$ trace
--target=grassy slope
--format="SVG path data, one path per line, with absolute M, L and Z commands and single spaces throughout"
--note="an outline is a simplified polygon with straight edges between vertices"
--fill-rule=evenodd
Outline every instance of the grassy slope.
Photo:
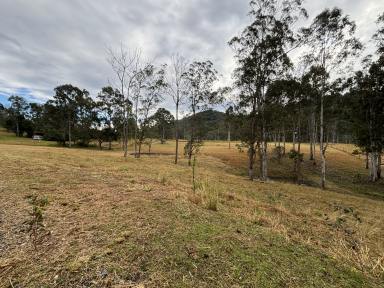
M 382 185 L 365 189 L 366 183 L 349 184 L 337 175 L 332 175 L 330 189 L 324 192 L 316 188 L 279 182 L 263 183 L 252 183 L 246 180 L 239 165 L 245 155 L 226 151 L 225 144 L 207 143 L 198 162 L 198 177 L 203 183 L 195 195 L 190 188 L 190 170 L 183 159 L 178 167 L 172 164 L 172 157 L 162 156 L 124 161 L 118 151 L 112 152 L 0 144 L 0 287 L 53 287 L 156 287 L 160 286 L 191 287 L 381 287 L 383 276 L 378 263 L 382 265 L 384 230 L 384 202 L 371 193 L 378 194 Z M 25 221 L 29 219 L 30 206 L 26 198 L 32 194 L 47 195 L 50 203 L 45 212 L 45 231 L 36 252 L 29 241 Z M 271 173 L 276 179 L 289 181 L 289 161 L 280 166 L 273 164 Z M 340 175 L 356 173 L 347 166 L 359 160 L 334 151 L 336 155 L 347 161 Z M 164 152 L 173 148 L 169 145 L 155 146 L 155 151 Z M 351 186 L 360 186 L 360 190 L 369 190 L 370 196 L 366 197 Z M 311 172 L 305 177 L 314 181 L 319 177 Z M 217 212 L 207 209 L 217 202 Z M 334 162 L 329 169 L 336 169 L 338 164 Z

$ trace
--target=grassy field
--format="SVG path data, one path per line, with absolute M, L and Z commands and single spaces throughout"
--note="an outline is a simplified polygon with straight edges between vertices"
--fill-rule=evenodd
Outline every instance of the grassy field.
M 293 184 L 292 161 L 284 158 L 280 165 L 276 159 L 270 158 L 270 183 L 250 182 L 246 177 L 246 153 L 240 153 L 223 142 L 207 142 L 198 157 L 197 164 L 198 190 L 192 192 L 191 171 L 183 157 L 177 167 L 172 162 L 173 143 L 155 144 L 152 150 L 155 155 L 125 161 L 117 146 L 114 151 L 104 151 L 50 147 L 53 143 L 37 142 L 27 139 L 18 139 L 2 131 L 0 142 L 0 287 L 384 287 L 384 183 L 371 184 L 366 181 L 367 172 L 364 168 L 364 159 L 350 155 L 354 147 L 337 145 L 328 148 L 328 188 L 325 192 L 318 188 L 319 168 L 305 160 L 304 186 Z M 28 200 L 34 196 L 47 197 L 48 205 L 44 207 L 43 227 L 39 228 L 34 247 L 28 230 L 32 207 Z

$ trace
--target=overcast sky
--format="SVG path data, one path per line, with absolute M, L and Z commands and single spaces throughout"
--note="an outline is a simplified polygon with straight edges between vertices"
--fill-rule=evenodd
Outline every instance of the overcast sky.
M 22 95 L 30 101 L 42 102 L 52 96 L 54 87 L 63 84 L 70 83 L 90 91 L 92 95 L 96 95 L 100 88 L 115 80 L 106 59 L 106 47 L 119 47 L 121 41 L 131 49 L 140 48 L 146 59 L 154 59 L 159 64 L 167 62 L 170 55 L 177 52 L 192 60 L 211 59 L 222 76 L 222 83 L 229 82 L 234 65 L 233 54 L 227 43 L 231 38 L 239 33 L 250 20 L 247 16 L 249 0 L 108 0 L 0 0 L 0 102 L 4 103 L 10 94 Z M 376 29 L 375 21 L 379 13 L 384 11 L 384 0 L 307 0 L 305 4 L 310 16 L 309 21 L 325 8 L 340 7 L 355 20 L 358 27 L 357 35 L 363 42 L 367 42 Z

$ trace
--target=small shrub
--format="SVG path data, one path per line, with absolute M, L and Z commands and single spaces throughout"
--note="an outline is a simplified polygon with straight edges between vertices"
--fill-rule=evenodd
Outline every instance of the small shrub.
M 28 222 L 28 232 L 30 233 L 30 237 L 35 250 L 37 249 L 37 245 L 39 237 L 39 231 L 44 228 L 44 222 L 43 224 L 44 216 L 44 209 L 48 204 L 48 199 L 47 197 L 43 197 L 39 198 L 38 196 L 34 195 L 33 195 L 29 197 L 29 202 L 32 206 L 32 210 L 30 213 L 31 218 Z
M 284 154 L 285 154 L 285 150 L 283 146 L 276 146 L 278 147 L 274 148 L 273 153 L 276 158 L 280 161 Z
M 238 150 L 239 153 L 244 153 L 246 146 L 246 144 L 242 143 L 238 144 L 235 145 Z
M 207 209 L 213 211 L 217 211 L 218 209 L 219 196 L 217 187 L 216 186 L 211 184 L 207 181 L 206 181 L 199 187 L 199 191 L 202 196 L 205 205 Z
M 354 149 L 352 153 L 352 155 L 359 155 L 363 153 L 358 149 Z
M 291 150 L 288 155 L 290 159 L 292 159 L 296 161 L 300 161 L 302 162 L 304 158 L 304 154 L 302 153 L 297 153 L 299 152 L 295 150 Z
M 218 201 L 217 197 L 209 197 L 207 200 L 206 206 L 207 208 L 208 209 L 212 211 L 217 211 L 217 205 Z

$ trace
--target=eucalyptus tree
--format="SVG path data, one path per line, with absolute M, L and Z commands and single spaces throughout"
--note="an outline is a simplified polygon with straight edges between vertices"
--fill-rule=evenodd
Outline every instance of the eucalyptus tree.
M 221 98 L 219 93 L 213 90 L 214 85 L 218 79 L 218 72 L 215 70 L 211 61 L 207 61 L 199 62 L 197 61 L 190 64 L 184 76 L 188 84 L 189 89 L 185 101 L 191 114 L 191 126 L 190 137 L 185 148 L 185 153 L 188 158 L 188 163 L 190 167 L 192 163 L 192 157 L 198 150 L 201 144 L 201 140 L 197 134 L 197 122 L 196 113 L 201 110 L 206 108 L 210 105 L 220 102 Z
M 331 9 L 326 9 L 316 16 L 311 25 L 307 28 L 302 28 L 302 34 L 308 50 L 306 57 L 309 61 L 323 70 L 320 91 L 320 143 L 321 165 L 321 187 L 325 190 L 326 172 L 326 157 L 325 157 L 327 146 L 325 142 L 324 99 L 327 92 L 327 83 L 326 75 L 330 74 L 339 68 L 344 67 L 350 58 L 357 56 L 362 47 L 361 43 L 354 37 L 356 26 L 354 22 L 349 19 L 349 16 L 343 15 L 342 9 L 336 8 Z
M 167 134 L 166 132 L 171 128 L 175 121 L 175 117 L 169 111 L 164 108 L 159 108 L 156 112 L 151 118 L 154 121 L 153 125 L 158 131 L 158 139 L 160 139 L 160 143 L 163 144 L 165 143 Z
M 148 65 L 142 72 L 140 81 L 141 89 L 140 108 L 138 109 L 139 123 L 139 128 L 137 140 L 138 142 L 138 153 L 134 156 L 139 158 L 141 154 L 141 147 L 145 140 L 145 138 L 151 123 L 151 115 L 163 99 L 164 91 L 166 87 L 165 76 L 165 70 L 163 65 L 159 69 L 153 65 Z
M 368 153 L 369 157 L 370 181 L 375 182 L 381 178 L 382 154 L 384 150 L 384 13 L 376 20 L 379 26 L 378 30 L 373 37 L 377 47 L 377 55 L 376 59 L 367 65 L 366 71 L 358 71 L 352 80 L 353 85 L 350 93 L 353 100 L 350 111 L 350 117 L 352 121 L 357 142 L 362 149 Z
M 11 117 L 14 124 L 16 136 L 18 137 L 22 136 L 21 129 L 22 122 L 27 112 L 28 105 L 24 98 L 20 96 L 14 95 L 8 98 L 9 103 L 10 101 L 10 106 L 8 110 L 8 112 Z
M 57 107 L 58 111 L 60 111 L 61 121 L 60 125 L 63 135 L 64 145 L 68 134 L 68 139 L 69 147 L 73 146 L 72 145 L 72 132 L 76 118 L 76 99 L 80 98 L 83 91 L 80 89 L 70 84 L 68 84 L 59 86 L 54 89 L 55 93 L 52 104 Z
M 188 66 L 188 64 L 185 58 L 178 54 L 172 56 L 171 64 L 168 67 L 166 76 L 167 80 L 167 88 L 168 92 L 172 97 L 173 101 L 175 105 L 175 121 L 174 119 L 175 127 L 175 138 L 176 142 L 175 147 L 175 165 L 178 161 L 179 147 L 179 110 L 180 106 L 185 98 L 187 94 L 188 82 L 186 78 L 186 74 Z
M 323 68 L 319 66 L 312 65 L 302 79 L 303 83 L 307 88 L 306 95 L 307 100 L 308 118 L 308 130 L 310 146 L 310 150 L 309 159 L 315 163 L 316 163 L 316 145 L 318 138 L 318 131 L 317 127 L 318 122 L 318 117 L 320 105 L 320 95 L 322 82 L 323 78 L 328 79 L 329 75 L 325 72 Z
M 8 113 L 7 109 L 6 109 L 2 103 L 0 103 L 0 125 L 3 126 L 5 125 L 5 123 Z
M 112 139 L 114 134 L 114 130 L 116 126 L 114 122 L 115 115 L 117 114 L 122 101 L 122 96 L 118 90 L 114 89 L 110 86 L 102 88 L 101 92 L 96 96 L 99 101 L 97 104 L 99 108 L 99 117 L 102 125 L 108 127 L 105 129 L 105 127 L 102 127 L 105 132 L 102 136 L 107 136 L 108 144 L 108 149 L 111 150 L 112 148 Z
M 231 149 L 231 128 L 233 128 L 233 124 L 235 116 L 235 114 L 233 106 L 230 106 L 226 109 L 225 114 L 225 121 L 227 128 L 227 133 L 228 149 Z
M 95 102 L 90 96 L 89 92 L 85 89 L 80 91 L 82 93 L 77 94 L 75 98 L 75 118 L 73 123 L 75 140 L 78 145 L 84 146 L 88 146 L 91 140 L 93 135 L 92 130 L 98 120 L 97 107 Z
M 39 132 L 41 133 L 43 129 L 44 125 L 43 116 L 44 109 L 44 105 L 37 103 L 29 103 L 29 118 L 32 124 L 34 133 Z
M 303 155 L 301 152 L 301 145 L 303 137 L 303 130 L 305 111 L 304 107 L 307 106 L 306 96 L 307 92 L 307 87 L 300 78 L 288 77 L 290 78 L 275 81 L 269 86 L 266 97 L 267 111 L 274 115 L 273 118 L 279 118 L 279 115 L 283 115 L 284 118 L 291 114 L 290 119 L 292 122 L 292 130 L 294 141 L 293 149 L 289 153 L 290 158 L 294 160 L 294 170 L 296 182 L 300 183 L 302 180 L 301 166 L 303 159 Z M 279 124 L 282 119 L 278 119 L 277 123 Z M 280 147 L 277 152 L 280 153 Z M 288 121 L 286 117 L 284 121 Z M 282 112 L 286 110 L 286 113 Z
M 142 64 L 141 53 L 138 49 L 130 53 L 121 43 L 120 49 L 117 51 L 110 49 L 107 51 L 108 55 L 107 59 L 113 70 L 118 80 L 118 88 L 120 93 L 123 97 L 122 105 L 120 114 L 123 116 L 123 143 L 124 157 L 126 158 L 128 155 L 129 121 L 132 113 L 132 100 L 134 95 L 132 91 L 135 86 L 138 75 L 142 72 Z
M 250 14 L 253 22 L 243 30 L 239 36 L 233 38 L 229 43 L 235 52 L 238 66 L 234 72 L 235 80 L 235 85 L 239 92 L 239 96 L 238 107 L 249 113 L 249 130 L 246 139 L 248 147 L 248 154 L 249 158 L 248 171 L 249 177 L 252 181 L 255 177 L 254 168 L 255 157 L 257 148 L 261 157 L 260 166 L 261 175 L 259 179 L 266 180 L 268 176 L 267 167 L 267 127 L 265 109 L 265 96 L 268 85 L 292 65 L 288 56 L 288 52 L 295 47 L 295 34 L 293 30 L 293 26 L 301 16 L 306 17 L 307 15 L 306 11 L 302 6 L 302 0 L 255 0 L 250 2 L 251 9 Z
M 354 99 L 351 111 L 351 116 L 357 143 L 364 151 L 368 152 L 369 158 L 370 180 L 375 183 L 381 176 L 382 154 L 384 150 L 384 71 L 384 55 L 375 62 L 373 62 L 366 73 L 359 71 L 353 79 L 354 85 L 351 91 L 351 95 Z

